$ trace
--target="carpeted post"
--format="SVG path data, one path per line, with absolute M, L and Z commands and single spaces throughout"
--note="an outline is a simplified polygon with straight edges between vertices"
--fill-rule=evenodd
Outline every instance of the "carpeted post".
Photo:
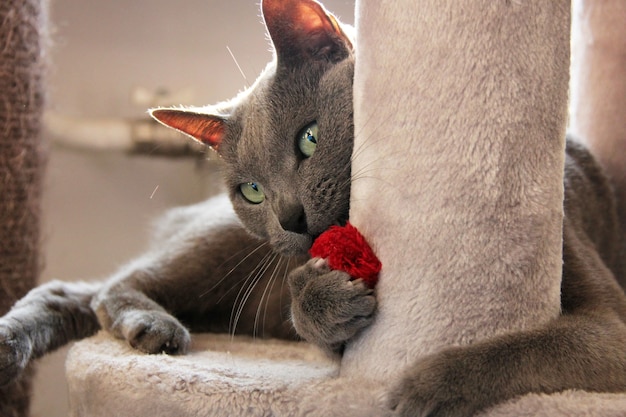
M 408 363 L 450 345 L 463 345 L 510 331 L 535 327 L 559 315 L 560 297 L 564 144 L 567 111 L 570 17 L 569 0 L 512 2 L 482 0 L 466 3 L 449 0 L 382 0 L 377 2 L 357 1 L 357 43 L 354 98 L 355 133 L 350 221 L 366 236 L 383 265 L 377 288 L 378 308 L 375 321 L 347 346 L 342 363 L 342 376 L 362 376 L 385 381 L 396 379 Z
M 41 263 L 39 251 L 40 237 L 40 204 L 43 155 L 40 133 L 44 98 L 44 54 L 46 6 L 41 0 L 3 0 L 0 4 L 0 315 L 5 314 L 16 300 L 22 297 L 37 281 Z M 4 417 L 27 416 L 29 412 L 32 370 L 13 384 L 0 389 L 0 415 Z

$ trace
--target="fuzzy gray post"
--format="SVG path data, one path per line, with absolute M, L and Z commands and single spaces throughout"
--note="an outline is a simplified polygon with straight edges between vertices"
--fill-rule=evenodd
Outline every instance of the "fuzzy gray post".
M 46 6 L 41 0 L 3 0 L 0 4 L 0 315 L 5 314 L 16 300 L 25 295 L 36 283 L 40 269 L 40 203 L 43 154 L 40 134 L 44 97 L 44 84 L 43 79 Z M 0 415 L 4 417 L 28 416 L 29 410 L 31 369 L 25 375 L 13 384 L 0 389 Z
M 389 382 L 399 377 L 400 371 L 417 359 L 449 345 L 464 345 L 499 334 L 541 325 L 559 314 L 560 292 L 564 146 L 567 108 L 570 9 L 569 0 L 496 1 L 412 0 L 357 1 L 357 53 L 355 75 L 355 128 L 351 220 L 372 244 L 384 266 L 377 287 L 378 310 L 375 321 L 347 347 L 342 363 L 341 375 L 366 377 Z

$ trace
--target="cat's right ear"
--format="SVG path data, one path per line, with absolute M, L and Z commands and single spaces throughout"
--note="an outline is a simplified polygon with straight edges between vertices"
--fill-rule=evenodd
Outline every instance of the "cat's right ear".
M 314 0 L 262 0 L 262 7 L 263 17 L 274 46 L 279 63 L 290 65 L 294 63 L 306 62 L 311 59 L 316 60 L 322 59 L 334 62 L 342 60 L 350 54 L 353 48 L 351 40 L 344 31 L 336 18 L 324 8 L 322 4 Z
M 206 114 L 187 109 L 163 108 L 158 108 L 149 110 L 150 115 L 159 122 L 164 125 L 179 131 L 208 146 L 217 151 L 222 142 L 225 132 L 225 127 L 226 119 L 221 116 L 210 114 Z

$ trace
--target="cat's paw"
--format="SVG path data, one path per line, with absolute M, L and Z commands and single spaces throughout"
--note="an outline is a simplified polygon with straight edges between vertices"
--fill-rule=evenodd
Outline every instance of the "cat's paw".
M 389 395 L 389 405 L 394 411 L 393 417 L 468 417 L 492 404 L 487 401 L 489 394 L 481 390 L 481 377 L 474 372 L 473 366 L 466 366 L 468 362 L 461 348 L 454 348 L 427 357 L 418 361 L 415 365 L 410 368 L 402 380 Z
M 185 354 L 188 350 L 191 340 L 188 330 L 174 317 L 164 312 L 158 311 L 150 311 L 136 310 L 126 313 L 123 322 L 122 333 L 124 337 L 132 347 L 145 353 L 154 354 L 162 353 L 173 354 Z
M 8 384 L 20 376 L 22 372 L 25 368 L 30 358 L 32 351 L 31 343 L 27 337 L 21 337 L 7 327 L 0 324 L 0 387 Z
M 346 273 L 342 271 L 331 270 L 323 259 L 315 258 L 310 260 L 303 266 L 292 271 L 289 277 L 289 284 L 292 297 L 291 309 L 294 326 L 298 334 L 310 342 L 334 351 L 339 349 L 343 343 L 353 337 L 357 332 L 371 323 L 376 305 L 376 301 L 372 290 L 367 287 L 362 280 L 354 280 Z

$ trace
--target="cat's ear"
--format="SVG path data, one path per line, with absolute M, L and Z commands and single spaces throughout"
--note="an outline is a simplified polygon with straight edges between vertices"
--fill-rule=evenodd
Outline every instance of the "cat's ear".
M 324 59 L 333 62 L 337 62 L 347 57 L 352 49 L 352 43 L 341 27 L 336 18 L 331 14 L 318 2 L 311 0 L 262 0 L 263 17 L 276 51 L 278 62 L 289 65 L 296 64 L 312 59 Z
M 165 126 L 170 127 L 183 133 L 191 137 L 196 140 L 205 144 L 217 151 L 224 137 L 226 120 L 224 117 L 212 114 L 207 114 L 188 109 L 162 108 L 158 108 L 149 110 L 150 115 Z

